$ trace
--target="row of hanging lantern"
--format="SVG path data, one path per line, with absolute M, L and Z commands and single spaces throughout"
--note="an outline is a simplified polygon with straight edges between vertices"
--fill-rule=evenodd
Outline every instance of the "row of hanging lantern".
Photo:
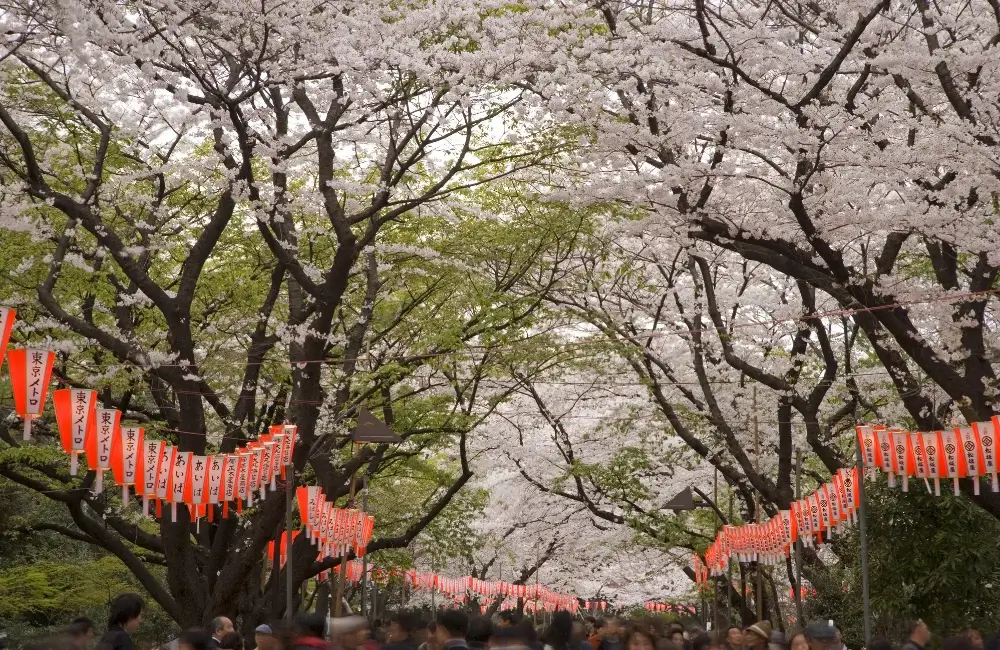
M 808 546 L 855 522 L 860 504 L 858 486 L 859 474 L 857 467 L 849 469 L 842 468 L 825 484 L 808 496 L 791 504 L 789 510 L 780 511 L 766 522 L 723 527 L 702 558 L 696 554 L 692 559 L 692 569 L 697 583 L 707 581 L 710 575 L 720 575 L 734 556 L 740 562 L 758 561 L 772 566 L 787 558 L 795 541 L 800 540 Z
M 424 573 L 409 569 L 404 575 L 406 581 L 415 589 L 424 589 L 433 590 L 464 602 L 470 594 L 491 598 L 503 597 L 531 601 L 538 600 L 554 609 L 564 609 L 572 611 L 579 609 L 579 600 L 574 596 L 557 592 L 542 585 L 526 585 L 507 582 L 482 580 L 469 576 L 455 578 L 429 573 Z
M 347 556 L 352 549 L 356 557 L 364 557 L 374 529 L 374 516 L 353 508 L 336 508 L 318 486 L 297 487 L 297 497 L 301 519 L 310 541 L 318 545 L 320 558 Z
M 70 475 L 78 475 L 80 453 L 85 455 L 88 469 L 95 472 L 94 492 L 103 492 L 105 471 L 112 471 L 115 482 L 122 488 L 122 502 L 128 504 L 130 490 L 142 498 L 143 515 L 149 515 L 149 504 L 155 501 L 157 517 L 162 515 L 162 502 L 171 503 L 171 519 L 176 522 L 177 504 L 186 504 L 199 524 L 202 517 L 212 519 L 213 505 L 222 504 L 223 517 L 228 517 L 230 502 L 235 502 L 240 513 L 245 502 L 252 507 L 255 493 L 264 498 L 268 489 L 276 491 L 276 476 L 285 477 L 285 466 L 291 462 L 296 436 L 296 426 L 284 424 L 271 426 L 269 431 L 233 453 L 202 455 L 180 450 L 164 441 L 146 438 L 142 426 L 121 426 L 121 411 L 99 407 L 97 392 L 91 389 L 69 388 L 53 391 L 52 399 L 62 447 L 70 457 Z M 24 439 L 31 439 L 31 421 L 43 415 L 55 356 L 51 350 L 31 348 L 6 349 L 16 313 L 13 309 L 0 308 L 0 364 L 6 355 L 16 412 L 24 421 Z
M 653 601 L 644 602 L 644 609 L 651 612 L 667 612 L 685 615 L 691 615 L 696 612 L 696 608 L 692 606 L 669 603 L 657 602 Z
M 929 432 L 913 432 L 905 429 L 880 426 L 857 426 L 858 441 L 861 447 L 863 465 L 870 471 L 880 470 L 887 474 L 889 487 L 895 487 L 897 478 L 901 479 L 902 491 L 908 491 L 909 477 L 926 480 L 933 479 L 935 495 L 940 496 L 940 479 L 952 479 L 955 494 L 959 494 L 959 478 L 973 478 L 973 490 L 976 495 L 980 494 L 980 477 L 991 476 L 992 492 L 1000 491 L 998 456 L 1000 449 L 1000 416 L 993 416 L 990 421 L 973 423 L 969 426 Z

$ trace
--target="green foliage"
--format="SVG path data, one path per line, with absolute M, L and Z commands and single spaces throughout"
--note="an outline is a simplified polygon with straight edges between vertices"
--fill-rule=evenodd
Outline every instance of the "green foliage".
M 920 482 L 912 482 L 908 494 L 879 482 L 867 492 L 870 580 L 874 634 L 899 639 L 906 620 L 919 618 L 925 621 L 937 638 L 969 628 L 991 631 L 1000 628 L 1000 602 L 996 598 L 996 589 L 1000 582 L 1000 523 L 964 497 L 953 497 L 945 484 L 940 497 L 928 494 Z M 847 535 L 835 539 L 833 549 L 841 560 L 808 577 L 819 594 L 806 602 L 807 618 L 833 619 L 841 623 L 848 647 L 861 647 L 863 635 L 859 536 L 855 528 Z

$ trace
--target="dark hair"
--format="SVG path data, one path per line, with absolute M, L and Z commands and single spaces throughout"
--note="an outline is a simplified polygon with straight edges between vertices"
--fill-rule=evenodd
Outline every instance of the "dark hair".
M 436 620 L 432 620 L 427 623 L 426 628 L 429 633 L 433 633 L 436 631 L 437 627 L 437 622 Z
M 86 617 L 78 617 L 71 622 L 67 628 L 67 633 L 75 637 L 84 635 L 95 628 L 92 620 Z
M 208 633 L 201 629 L 193 628 L 182 632 L 178 638 L 179 644 L 185 644 L 196 650 L 208 650 L 210 646 L 211 638 Z
M 108 622 L 108 628 L 124 626 L 127 622 L 140 616 L 144 607 L 144 603 L 142 599 L 138 594 L 132 593 L 123 593 L 115 597 L 109 609 Z
M 525 642 L 525 645 L 532 648 L 538 640 L 537 633 L 531 619 L 527 618 L 522 618 L 514 627 L 520 632 Z
M 516 610 L 506 610 L 499 613 L 499 619 L 507 621 L 510 625 L 514 625 L 521 619 Z
M 544 634 L 544 642 L 557 650 L 562 650 L 568 647 L 572 630 L 572 617 L 569 612 L 561 610 L 556 612 L 552 616 L 551 622 Z
M 801 636 L 808 641 L 805 632 L 801 630 L 796 630 L 796 631 L 786 636 L 786 645 L 789 650 L 791 649 L 792 644 L 796 638 L 796 637 Z M 869 645 L 867 650 L 874 650 L 872 645 Z M 890 649 L 885 650 L 891 650 L 891 646 Z
M 421 626 L 421 620 L 417 614 L 409 611 L 400 611 L 391 617 L 390 621 L 393 622 L 397 625 L 409 635 L 418 630 Z
M 951 636 L 944 639 L 941 644 L 941 650 L 973 650 L 973 646 L 971 641 L 967 635 L 964 634 L 960 636 Z
M 492 622 L 488 617 L 477 615 L 470 618 L 466 634 L 466 640 L 471 643 L 480 643 L 484 645 L 488 643 L 493 633 L 493 627 Z
M 322 614 L 306 612 L 295 615 L 295 626 L 300 633 L 300 636 L 307 636 L 317 638 L 324 638 L 327 624 L 326 616 Z
M 707 650 L 713 643 L 713 638 L 707 633 L 700 633 L 693 638 L 690 642 L 691 650 Z
M 437 618 L 437 623 L 449 634 L 456 638 L 465 638 L 467 632 L 469 627 L 469 618 L 464 612 L 454 609 L 447 609 L 438 613 Z
M 651 645 L 655 647 L 657 643 L 657 640 L 652 630 L 647 626 L 643 626 L 633 625 L 628 628 L 624 637 L 622 646 L 627 649 L 629 647 L 631 640 L 637 635 L 645 636 L 649 640 Z
M 605 620 L 603 619 L 599 619 L 591 617 L 595 630 L 599 629 L 605 626 L 606 624 Z
M 874 639 L 867 645 L 867 650 L 893 650 L 893 645 L 890 640 L 883 637 L 879 637 Z
M 243 650 L 244 646 L 242 635 L 234 631 L 226 634 L 219 640 L 219 648 L 226 650 Z

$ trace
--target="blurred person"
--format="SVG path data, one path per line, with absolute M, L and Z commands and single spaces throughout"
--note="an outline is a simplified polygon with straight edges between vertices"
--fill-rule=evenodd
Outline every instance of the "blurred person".
M 227 634 L 234 631 L 234 627 L 232 621 L 227 617 L 223 616 L 219 616 L 212 619 L 209 629 L 211 635 L 210 648 L 217 649 L 221 647 L 220 644 L 221 639 Z
M 932 637 L 931 633 L 927 625 L 921 620 L 917 620 L 907 625 L 907 641 L 902 645 L 902 650 L 924 650 Z
M 515 625 L 506 627 L 498 627 L 491 637 L 489 645 L 490 650 L 530 650 L 524 635 L 523 629 L 519 626 Z
M 403 611 L 396 613 L 390 620 L 388 628 L 388 641 L 383 650 L 417 650 L 419 644 L 416 637 L 418 629 L 422 626 L 419 617 L 414 613 Z
M 682 648 L 686 646 L 686 641 L 683 628 L 678 626 L 672 626 L 669 633 L 669 639 L 677 646 Z
M 805 632 L 805 636 L 810 650 L 831 650 L 836 644 L 836 635 L 834 627 L 829 623 L 825 621 L 813 621 L 807 625 Z
M 465 636 L 468 647 L 472 650 L 486 650 L 493 632 L 493 627 L 492 622 L 489 618 L 479 615 L 475 615 L 470 618 L 466 636 Z
M 433 620 L 427 623 L 424 643 L 419 646 L 417 650 L 440 650 L 440 645 L 436 638 L 437 620 Z
M 779 630 L 773 630 L 768 643 L 768 650 L 788 650 L 785 633 Z
M 244 644 L 242 636 L 234 631 L 225 634 L 219 641 L 219 646 L 221 650 L 244 650 Z
M 622 640 L 623 629 L 621 619 L 613 617 L 606 620 L 605 624 L 601 629 L 601 639 L 595 650 L 624 650 L 623 638 Z
M 325 639 L 327 624 L 327 617 L 322 614 L 305 612 L 295 616 L 293 627 L 288 636 L 288 641 L 285 650 L 329 650 L 330 646 Z
M 368 620 L 364 617 L 352 615 L 329 619 L 328 623 L 330 640 L 333 646 L 339 650 L 360 650 L 365 647 L 371 638 L 371 631 Z
M 980 632 L 974 629 L 970 629 L 966 631 L 965 635 L 969 638 L 970 642 L 975 650 L 984 650 L 984 641 L 982 636 Z
M 594 650 L 588 641 L 586 627 L 584 621 L 578 620 L 573 620 L 570 637 L 570 646 L 571 650 Z
M 465 637 L 469 628 L 469 618 L 465 613 L 459 610 L 449 609 L 438 612 L 436 634 L 441 650 L 451 650 L 457 648 L 469 648 Z
M 279 650 L 280 645 L 272 627 L 267 624 L 261 624 L 256 627 L 254 633 L 254 639 L 256 650 Z
M 125 593 L 119 595 L 113 600 L 109 609 L 108 627 L 96 646 L 96 650 L 134 650 L 131 636 L 139 627 L 143 620 L 144 600 L 136 593 Z
M 626 632 L 623 643 L 624 650 L 655 650 L 656 639 L 648 627 L 640 626 L 633 626 Z
M 727 628 L 726 633 L 725 643 L 727 650 L 741 650 L 743 646 L 743 633 L 741 629 L 735 626 L 731 626 Z
M 787 646 L 789 650 L 809 650 L 809 645 L 804 633 L 805 632 L 795 632 L 788 640 Z
M 543 636 L 543 650 L 570 650 L 570 639 L 572 635 L 573 620 L 571 614 L 563 610 L 555 612 L 552 616 L 551 621 Z
M 538 639 L 538 635 L 530 618 L 522 618 L 515 626 L 522 636 L 524 640 L 525 645 L 532 650 L 542 650 L 542 646 Z
M 764 650 L 770 640 L 773 629 L 769 621 L 760 621 L 748 627 L 743 631 L 743 647 L 755 650 Z
M 211 646 L 212 638 L 208 633 L 201 629 L 194 628 L 185 631 L 180 634 L 177 640 L 178 644 L 178 650 L 208 650 Z
M 67 628 L 67 633 L 70 637 L 76 650 L 84 650 L 90 645 L 94 638 L 95 634 L 94 625 L 92 620 L 86 617 L 80 617 L 73 620 Z
M 834 650 L 847 650 L 845 645 L 843 641 L 842 633 L 838 626 L 834 625 L 835 638 L 836 642 Z
M 515 610 L 506 610 L 499 613 L 497 628 L 510 628 L 515 626 L 519 620 L 519 616 Z
M 588 641 L 594 650 L 598 650 L 602 637 L 602 630 L 605 625 L 603 620 L 594 618 L 591 626 L 592 630 L 588 637 Z
M 866 650 L 894 650 L 894 646 L 888 639 L 881 637 L 875 637 L 868 646 Z

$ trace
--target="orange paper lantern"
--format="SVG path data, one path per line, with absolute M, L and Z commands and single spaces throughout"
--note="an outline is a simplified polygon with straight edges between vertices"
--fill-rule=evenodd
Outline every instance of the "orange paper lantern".
M 137 472 L 136 494 L 143 497 L 143 516 L 149 516 L 149 501 L 156 498 L 157 481 L 166 446 L 165 441 L 143 440 L 142 452 L 139 458 Z
M 127 505 L 129 498 L 129 488 L 135 485 L 143 480 L 139 473 L 139 460 L 142 455 L 144 432 L 141 427 L 130 426 L 120 428 L 119 435 L 114 438 L 111 452 L 113 473 L 116 481 L 122 488 L 122 503 Z
M 170 482 L 167 491 L 167 497 L 171 504 L 171 521 L 176 522 L 177 510 L 177 504 L 184 502 L 184 496 L 190 470 L 192 464 L 193 452 L 177 452 L 175 456 L 169 479 Z
M 120 411 L 112 409 L 97 409 L 95 433 L 86 443 L 86 454 L 89 468 L 96 472 L 96 477 L 94 490 L 97 494 L 103 491 L 103 473 L 112 468 L 111 462 L 112 448 L 115 439 L 119 433 Z
M 19 348 L 8 351 L 7 358 L 16 411 L 18 415 L 24 419 L 23 438 L 28 441 L 31 436 L 31 421 L 43 413 L 55 355 L 52 351 L 32 348 Z
M 2 365 L 6 349 L 15 319 L 16 315 L 16 311 L 11 308 L 0 307 L 0 365 Z
M 86 451 L 86 441 L 95 435 L 96 423 L 96 411 L 97 395 L 96 391 L 84 389 L 61 389 L 53 392 L 53 402 L 63 450 L 71 456 L 70 469 L 70 475 L 76 475 L 78 467 L 78 455 Z

